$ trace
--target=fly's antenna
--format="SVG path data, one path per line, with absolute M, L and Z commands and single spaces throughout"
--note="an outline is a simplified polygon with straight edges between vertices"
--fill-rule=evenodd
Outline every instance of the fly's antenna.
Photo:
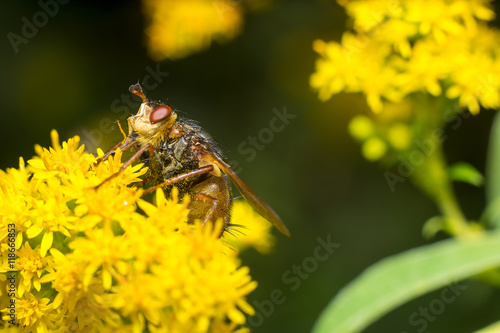
M 144 103 L 148 103 L 149 101 L 145 94 L 145 93 L 142 87 L 139 82 L 129 87 L 129 91 L 142 98 L 143 102 Z

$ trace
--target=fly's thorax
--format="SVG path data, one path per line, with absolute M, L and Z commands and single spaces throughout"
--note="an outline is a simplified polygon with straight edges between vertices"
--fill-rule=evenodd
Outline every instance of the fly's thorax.
M 161 165 L 162 173 L 164 179 L 189 171 L 197 169 L 199 167 L 197 158 L 193 158 L 190 148 L 192 144 L 192 137 L 188 135 L 184 135 L 177 138 L 168 138 L 162 145 L 158 152 L 159 161 Z

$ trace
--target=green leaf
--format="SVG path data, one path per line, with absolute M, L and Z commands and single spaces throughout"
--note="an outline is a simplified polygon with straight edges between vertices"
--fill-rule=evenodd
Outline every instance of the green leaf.
M 478 187 L 484 184 L 484 178 L 480 172 L 476 168 L 471 165 L 467 163 L 461 162 L 462 163 L 457 163 L 453 165 L 449 168 L 449 173 L 451 180 L 464 182 Z
M 430 239 L 434 237 L 440 231 L 445 230 L 446 220 L 444 217 L 440 216 L 436 216 L 431 218 L 425 222 L 422 231 L 423 237 L 426 239 Z
M 370 267 L 346 287 L 334 298 L 320 316 L 314 328 L 312 333 L 344 333 L 359 332 L 390 311 L 401 305 L 426 293 L 454 282 L 477 274 L 500 265 L 500 232 L 492 232 L 482 234 L 470 239 L 451 239 L 411 250 L 385 259 Z
M 491 224 L 497 228 L 500 228 L 500 113 L 497 113 L 494 119 L 490 135 L 490 139 L 488 151 L 486 170 L 486 196 L 488 204 L 489 218 Z

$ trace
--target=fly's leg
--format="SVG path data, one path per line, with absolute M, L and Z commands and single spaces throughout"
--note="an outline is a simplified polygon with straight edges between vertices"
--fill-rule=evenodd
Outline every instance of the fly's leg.
M 129 148 L 134 145 L 135 147 L 136 145 L 136 141 L 134 140 L 124 140 L 116 145 L 102 156 L 99 158 L 95 164 L 96 165 L 108 159 L 109 157 L 110 156 L 114 154 L 119 147 L 122 151 L 123 151 Z
M 211 220 L 214 213 L 216 209 L 218 204 L 218 200 L 208 195 L 200 193 L 196 193 L 198 194 L 193 194 L 190 199 L 195 201 L 212 204 L 209 210 L 206 214 L 204 219 L 202 223 L 203 226 L 209 221 Z
M 142 195 L 150 193 L 159 188 L 167 186 L 175 183 L 179 181 L 187 178 L 201 175 L 212 171 L 215 168 L 211 165 L 208 165 L 201 168 L 193 170 L 177 176 L 168 179 L 162 183 L 158 185 L 152 187 L 144 191 Z M 155 152 L 153 146 L 150 144 L 146 144 L 138 150 L 134 154 L 129 160 L 127 160 L 117 172 L 113 174 L 96 186 L 95 185 L 94 189 L 98 189 L 101 185 L 110 180 L 116 177 L 121 173 L 136 159 L 143 153 L 147 150 L 149 150 L 150 156 L 155 156 Z M 134 142 L 129 142 L 124 149 L 129 147 L 135 144 L 135 140 Z M 107 157 L 115 151 L 111 149 L 111 151 L 107 153 Z
M 214 167 L 212 165 L 208 165 L 201 168 L 190 171 L 170 178 L 158 185 L 152 187 L 143 192 L 143 195 L 150 193 L 159 188 L 167 186 L 175 183 L 181 180 L 191 177 L 197 176 L 208 173 L 208 172 L 212 171 Z
M 140 187 L 147 183 L 149 181 L 153 179 L 155 177 L 151 176 L 148 176 L 146 177 L 141 181 L 134 184 L 133 187 Z
M 221 236 L 229 225 L 230 217 L 231 198 L 229 184 L 225 178 L 213 175 L 210 175 L 202 181 L 191 187 L 187 191 L 191 199 L 187 207 L 189 210 L 188 219 L 188 223 L 192 223 L 196 220 L 200 220 L 204 226 L 210 221 L 214 228 L 216 221 L 221 220 L 222 223 L 219 236 Z
M 117 144 L 102 156 L 98 158 L 96 164 L 95 162 L 95 166 L 96 166 L 103 161 L 107 160 L 109 156 L 114 154 L 118 148 L 119 146 L 122 150 L 123 149 L 122 146 L 124 143 L 125 142 L 120 142 Z
M 113 174 L 96 186 L 93 188 L 96 189 L 96 190 L 105 183 L 110 180 L 116 177 L 121 173 L 136 159 L 141 155 L 144 151 L 149 150 L 150 154 L 154 154 L 154 149 L 151 144 L 147 144 L 142 147 L 136 152 L 135 152 L 133 156 L 123 164 L 117 172 Z M 133 145 L 132 141 L 127 148 Z

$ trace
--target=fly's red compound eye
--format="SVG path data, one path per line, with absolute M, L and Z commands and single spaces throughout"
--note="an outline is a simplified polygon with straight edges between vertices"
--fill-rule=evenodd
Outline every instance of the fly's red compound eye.
M 151 124 L 154 124 L 159 122 L 165 119 L 170 115 L 172 111 L 170 107 L 166 105 L 159 105 L 161 106 L 157 106 L 151 113 L 150 116 L 150 120 Z

